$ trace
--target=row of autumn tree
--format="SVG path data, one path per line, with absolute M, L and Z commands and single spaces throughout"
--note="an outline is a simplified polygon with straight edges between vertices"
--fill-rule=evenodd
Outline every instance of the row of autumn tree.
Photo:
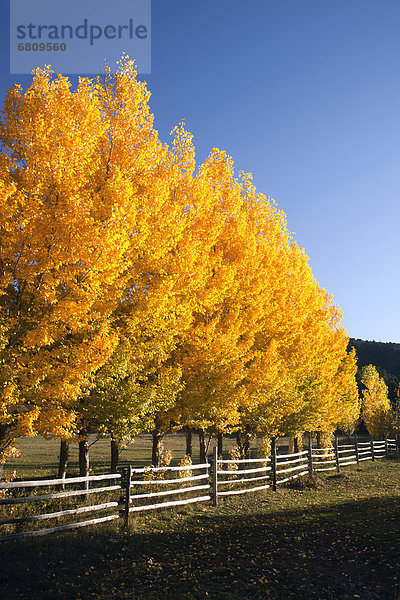
M 390 435 L 394 435 L 399 442 L 400 426 L 400 385 L 396 388 L 395 397 L 392 403 L 390 399 L 389 389 L 385 382 L 384 378 L 380 376 L 378 369 L 372 365 L 368 365 L 361 368 L 359 375 L 362 399 L 361 414 L 362 420 L 368 432 L 372 438 L 381 438 Z
M 153 463 L 158 460 L 159 441 L 172 423 L 201 431 L 203 459 L 205 432 L 220 434 L 238 429 L 241 433 L 268 436 L 316 431 L 328 434 L 339 426 L 351 431 L 359 416 L 355 351 L 346 352 L 348 337 L 340 323 L 341 313 L 312 275 L 306 255 L 288 233 L 284 214 L 266 197 L 256 192 L 248 173 L 235 177 L 232 159 L 216 148 L 196 170 L 192 137 L 181 125 L 175 129 L 170 147 L 160 141 L 148 106 L 149 93 L 144 82 L 139 82 L 132 62 L 123 58 L 115 75 L 109 70 L 98 80 L 81 78 L 75 92 L 66 78 L 38 68 L 26 92 L 17 84 L 7 92 L 0 127 L 0 447 L 3 462 L 11 452 L 15 436 L 40 434 L 62 439 L 65 451 L 69 440 L 79 439 L 83 458 L 86 452 L 88 431 L 112 439 L 115 457 L 120 443 L 145 430 L 154 433 Z

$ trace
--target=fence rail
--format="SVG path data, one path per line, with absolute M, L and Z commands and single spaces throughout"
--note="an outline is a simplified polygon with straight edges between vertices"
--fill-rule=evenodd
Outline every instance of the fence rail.
M 270 485 L 271 460 L 266 458 L 249 458 L 244 460 L 236 459 L 225 460 L 218 458 L 217 452 L 217 448 L 214 448 L 213 459 L 213 471 L 214 475 L 213 496 L 213 505 L 217 504 L 219 496 L 225 496 L 242 494 L 258 490 L 268 489 Z M 218 492 L 218 487 L 222 486 L 230 488 Z M 257 483 L 268 480 L 268 482 L 261 485 L 254 485 L 255 481 Z M 257 466 L 253 467 L 253 465 L 258 465 L 262 462 L 263 466 Z M 256 473 L 260 475 L 253 476 Z M 244 487 L 250 485 L 250 487 Z
M 83 521 L 79 520 L 45 529 L 22 531 L 17 531 L 0 536 L 0 541 L 16 540 L 22 538 L 41 536 L 57 532 L 75 529 L 95 524 L 107 522 L 119 518 L 119 514 L 105 514 L 119 506 L 119 499 L 111 499 L 114 492 L 121 492 L 121 484 L 109 485 L 98 485 L 102 482 L 108 483 L 112 480 L 116 482 L 121 479 L 121 473 L 80 477 L 74 477 L 68 478 L 10 482 L 0 484 L 0 508 L 4 506 L 3 511 L 9 506 L 13 510 L 13 505 L 25 506 L 25 511 L 31 510 L 31 505 L 40 503 L 45 506 L 50 502 L 50 507 L 55 508 L 60 500 L 69 502 L 78 499 L 84 501 L 95 496 L 99 501 L 88 505 L 68 507 L 38 514 L 25 514 L 0 519 L 0 525 L 8 528 L 13 525 L 20 529 L 24 524 L 45 521 L 52 519 L 57 520 L 84 514 L 90 512 L 94 513 L 101 512 L 102 516 Z M 83 489 L 77 489 L 39 494 L 34 492 L 45 487 L 51 489 L 61 485 L 65 487 L 70 486 L 76 487 L 82 484 Z M 96 487 L 90 487 L 90 483 L 95 483 Z M 25 489 L 32 493 L 25 494 Z
M 209 469 L 210 463 L 173 467 L 163 467 L 135 469 L 128 467 L 124 475 L 123 482 L 125 490 L 125 495 L 123 499 L 124 509 L 121 513 L 127 524 L 130 513 L 182 505 L 211 500 L 210 494 L 204 496 L 203 492 L 211 489 Z M 185 497 L 175 500 L 164 500 L 165 497 L 178 495 Z M 156 498 L 162 500 L 153 504 L 146 503 L 149 498 Z M 142 475 L 142 479 L 131 480 L 133 474 Z M 193 475 L 192 471 L 202 470 L 205 472 L 198 475 Z M 159 484 L 163 487 L 162 492 L 157 489 Z M 178 479 L 174 476 L 176 472 L 180 473 Z M 132 494 L 132 489 L 138 488 L 136 493 Z M 142 492 L 143 487 L 149 490 Z M 152 491 L 155 485 L 157 491 Z M 195 495 L 201 491 L 202 495 Z
M 352 465 L 358 465 L 367 460 L 377 460 L 392 456 L 400 457 L 400 445 L 397 439 L 373 440 L 360 443 L 355 435 L 354 444 L 339 444 L 336 438 L 334 446 L 326 448 L 313 448 L 310 438 L 308 449 L 296 453 L 278 454 L 276 446 L 276 440 L 272 440 L 271 456 L 267 458 L 223 459 L 218 457 L 215 447 L 212 462 L 183 466 L 133 468 L 129 466 L 120 473 L 56 479 L 4 482 L 0 483 L 0 507 L 1 513 L 0 526 L 7 528 L 0 537 L 0 542 L 44 535 L 122 519 L 126 525 L 132 513 L 187 505 L 210 500 L 216 507 L 219 497 L 244 494 L 269 489 L 276 490 L 278 486 L 308 474 L 330 471 L 340 472 L 341 468 Z M 50 528 L 24 531 L 24 524 L 63 519 L 60 524 Z M 31 505 L 49 502 L 54 511 L 35 514 L 28 513 Z M 90 513 L 101 513 L 97 518 L 66 523 L 64 519 Z M 60 501 L 67 502 L 78 500 L 88 502 L 92 497 L 95 502 L 79 506 L 62 506 Z M 26 514 L 13 515 L 15 504 Z M 49 493 L 40 494 L 34 493 L 41 488 L 49 488 Z M 64 491 L 50 491 L 61 484 Z M 13 533 L 7 533 L 11 526 L 15 526 Z M 65 491 L 66 486 L 73 488 Z M 12 514 L 4 513 L 8 509 Z
M 115 474 L 106 474 L 83 477 L 78 477 L 54 479 L 37 480 L 16 482 L 0 483 L 0 490 L 4 489 L 8 489 L 36 487 L 44 487 L 79 483 L 115 479 L 121 478 L 121 474 L 117 473 Z

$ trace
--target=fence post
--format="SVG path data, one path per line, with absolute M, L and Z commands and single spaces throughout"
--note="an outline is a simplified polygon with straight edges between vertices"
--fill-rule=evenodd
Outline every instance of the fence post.
M 130 495 L 131 497 L 131 490 L 132 468 L 130 464 L 124 469 L 121 483 L 123 488 L 125 492 L 125 496 L 123 498 L 124 508 L 123 512 L 124 522 L 124 526 L 127 527 L 129 523 L 129 513 L 131 500 Z
M 271 443 L 271 474 L 272 480 L 271 478 L 272 490 L 276 492 L 277 486 L 277 469 L 276 448 L 276 438 L 272 436 Z
M 311 433 L 308 433 L 308 451 L 309 455 L 308 458 L 309 458 L 308 462 L 309 470 L 309 475 L 311 479 L 313 475 L 313 466 L 312 447 L 312 440 Z
M 385 450 L 386 458 L 389 458 L 389 447 L 388 443 L 387 436 L 385 436 Z
M 356 460 L 358 467 L 360 464 L 359 456 L 358 443 L 358 439 L 357 434 L 354 434 L 355 448 Z
M 399 440 L 399 436 L 396 432 L 395 440 L 396 438 L 396 458 L 398 459 L 400 455 L 400 447 Z
M 338 438 L 336 434 L 335 436 L 335 444 L 334 449 L 335 447 L 335 453 L 336 467 L 338 474 L 340 471 L 340 465 L 338 447 Z
M 372 438 L 370 444 L 371 445 L 371 449 L 372 461 L 374 461 L 375 460 L 374 445 Z
M 218 505 L 218 472 L 217 474 L 218 468 L 218 448 L 216 445 L 213 449 L 212 470 L 212 503 L 214 507 Z

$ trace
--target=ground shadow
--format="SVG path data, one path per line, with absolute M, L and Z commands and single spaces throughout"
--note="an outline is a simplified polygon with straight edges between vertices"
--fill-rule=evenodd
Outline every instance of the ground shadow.
M 284 510 L 273 513 L 226 516 L 209 510 L 186 516 L 174 530 L 155 534 L 143 534 L 100 528 L 83 533 L 68 534 L 2 545 L 0 551 L 2 570 L 0 585 L 7 600 L 19 598 L 28 600 L 62 598 L 131 598 L 136 600 L 223 599 L 293 599 L 343 600 L 351 598 L 366 600 L 396 600 L 398 591 L 400 546 L 400 498 L 395 497 L 344 503 L 312 510 Z

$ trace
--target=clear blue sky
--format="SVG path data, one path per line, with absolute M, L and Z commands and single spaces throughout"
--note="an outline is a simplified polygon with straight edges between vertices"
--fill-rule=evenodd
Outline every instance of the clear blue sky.
M 152 73 L 144 76 L 152 93 L 151 104 L 162 140 L 167 141 L 169 131 L 184 117 L 187 128 L 194 134 L 198 161 L 203 161 L 213 146 L 225 149 L 233 158 L 238 170 L 251 171 L 258 190 L 274 198 L 287 215 L 289 229 L 308 254 L 313 272 L 320 284 L 331 293 L 343 312 L 343 323 L 351 337 L 400 342 L 400 280 L 399 276 L 400 182 L 400 3 L 396 0 L 174 0 L 152 0 Z M 0 0 L 1 14 L 0 92 L 2 99 L 7 88 L 17 80 L 26 87 L 31 77 L 9 74 L 9 0 Z M 120 47 L 131 55 L 129 45 Z

